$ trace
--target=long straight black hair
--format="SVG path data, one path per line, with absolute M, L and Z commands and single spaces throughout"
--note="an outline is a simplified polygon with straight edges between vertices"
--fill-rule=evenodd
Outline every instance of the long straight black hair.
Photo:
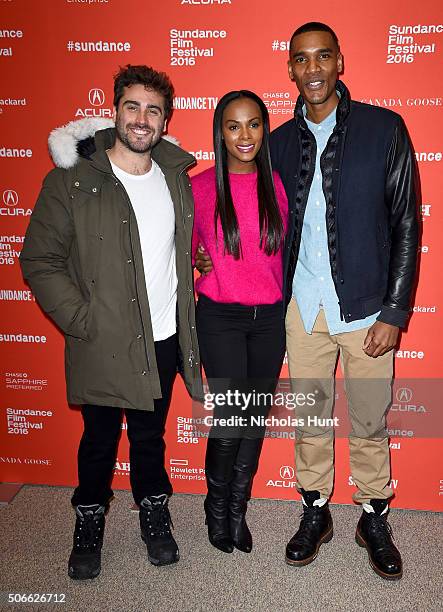
M 257 170 L 257 191 L 259 212 L 260 246 L 268 256 L 278 253 L 284 237 L 284 229 L 276 197 L 270 158 L 269 141 L 269 115 L 265 105 L 258 95 L 248 90 L 240 90 L 227 93 L 220 99 L 214 112 L 213 127 L 213 134 L 215 158 L 216 184 L 216 203 L 214 219 L 215 225 L 215 234 L 217 238 L 217 222 L 219 218 L 223 231 L 225 252 L 231 255 L 238 260 L 241 255 L 241 246 L 239 226 L 230 188 L 226 146 L 223 139 L 223 113 L 229 103 L 240 98 L 248 98 L 257 103 L 261 112 L 263 127 L 263 141 L 255 159 Z

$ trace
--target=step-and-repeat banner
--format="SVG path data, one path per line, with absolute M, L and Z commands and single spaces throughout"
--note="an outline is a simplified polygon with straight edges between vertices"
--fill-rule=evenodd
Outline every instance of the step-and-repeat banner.
M 441 73 L 443 54 L 443 14 L 436 0 L 377 0 L 357 6 L 353 0 L 333 0 L 315 5 L 276 0 L 271 5 L 263 0 L 164 0 L 160 3 L 132 0 L 0 0 L 0 316 L 0 481 L 73 485 L 76 480 L 76 450 L 82 428 L 79 408 L 66 405 L 62 335 L 42 313 L 22 279 L 18 259 L 29 219 L 44 176 L 53 166 L 47 150 L 47 137 L 52 128 L 83 117 L 111 117 L 113 76 L 124 63 L 148 64 L 169 74 L 176 88 L 175 111 L 168 131 L 198 159 L 197 173 L 213 163 L 211 136 L 212 114 L 219 98 L 230 89 L 249 88 L 261 96 L 268 108 L 273 128 L 292 117 L 297 92 L 287 75 L 288 41 L 293 30 L 308 20 L 325 21 L 337 32 L 345 60 L 344 79 L 354 99 L 400 112 L 410 131 L 420 169 L 423 204 L 420 273 L 412 319 L 396 353 L 396 378 L 389 421 L 392 458 L 392 485 L 396 494 L 394 505 L 405 508 L 441 509 L 443 498 L 442 446 L 438 415 L 441 410 L 441 356 L 443 288 L 441 251 L 442 219 L 442 129 L 443 89 Z M 192 421 L 192 404 L 178 379 L 167 424 L 167 465 L 176 492 L 203 493 L 205 432 L 197 431 Z M 289 430 L 268 432 L 253 492 L 256 497 L 296 499 L 293 433 Z M 336 445 L 336 481 L 333 502 L 350 503 L 354 487 L 350 474 L 347 439 L 338 437 Z M 115 471 L 114 488 L 128 488 L 130 464 L 124 423 Z M 345 409 L 340 382 L 337 386 L 337 411 Z

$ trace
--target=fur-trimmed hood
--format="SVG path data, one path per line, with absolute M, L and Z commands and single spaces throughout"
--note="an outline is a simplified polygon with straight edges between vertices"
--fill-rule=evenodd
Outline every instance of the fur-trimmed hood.
M 50 134 L 48 140 L 48 145 L 50 154 L 55 165 L 61 168 L 68 169 L 74 166 L 79 159 L 80 155 L 78 148 L 78 144 L 83 141 L 93 138 L 96 132 L 103 129 L 116 127 L 112 119 L 100 118 L 85 118 L 78 120 L 72 121 L 61 127 L 54 129 Z M 163 136 L 164 139 L 180 147 L 179 141 L 173 137 L 169 136 Z

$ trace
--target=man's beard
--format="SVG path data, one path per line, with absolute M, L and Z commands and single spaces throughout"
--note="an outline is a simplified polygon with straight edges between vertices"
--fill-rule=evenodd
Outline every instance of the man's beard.
M 128 134 L 123 129 L 122 125 L 117 120 L 116 125 L 116 136 L 126 148 L 135 153 L 143 154 L 149 152 L 158 143 L 161 138 L 161 134 L 156 135 L 149 126 L 138 124 L 127 124 L 125 129 L 133 128 L 148 129 L 151 135 L 151 140 L 147 142 L 146 141 L 134 142 L 130 140 Z

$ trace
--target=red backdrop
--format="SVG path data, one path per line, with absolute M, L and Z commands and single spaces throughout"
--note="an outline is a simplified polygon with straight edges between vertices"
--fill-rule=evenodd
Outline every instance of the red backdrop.
M 30 3 L 25 0 L 0 0 L 0 268 L 1 272 L 0 293 L 0 481 L 74 485 L 76 478 L 76 449 L 81 430 L 79 409 L 66 405 L 63 362 L 63 336 L 41 312 L 21 277 L 18 260 L 29 217 L 43 178 L 52 166 L 46 143 L 50 129 L 83 116 L 111 116 L 113 75 L 121 64 L 146 63 L 169 73 L 176 89 L 175 111 L 169 132 L 200 159 L 196 172 L 210 166 L 212 112 L 219 97 L 231 89 L 248 88 L 258 93 L 268 105 L 273 128 L 290 118 L 296 97 L 295 86 L 287 79 L 287 40 L 297 26 L 309 20 L 325 21 L 337 31 L 345 59 L 344 78 L 354 99 L 390 108 L 401 114 L 408 125 L 419 159 L 423 200 L 423 228 L 420 278 L 415 301 L 415 313 L 397 353 L 393 409 L 390 418 L 393 485 L 397 495 L 393 504 L 403 508 L 441 509 L 443 496 L 441 428 L 439 424 L 441 360 L 440 356 L 442 284 L 438 282 L 441 263 L 438 240 L 442 230 L 442 159 L 441 138 L 443 97 L 441 75 L 443 35 L 442 12 L 435 0 L 377 0 L 358 6 L 351 0 L 331 0 L 315 10 L 283 0 L 275 0 L 271 5 L 260 0 L 165 0 L 160 4 L 137 0 L 51 0 Z M 191 405 L 181 382 L 177 381 L 167 427 L 167 463 L 176 492 L 198 493 L 204 490 L 203 462 L 205 442 L 185 420 L 191 416 Z M 254 488 L 257 497 L 295 498 L 292 439 L 267 438 Z M 349 503 L 352 491 L 346 439 L 337 440 L 336 483 L 333 502 Z M 116 465 L 115 488 L 127 488 L 129 465 L 127 439 L 123 432 Z

